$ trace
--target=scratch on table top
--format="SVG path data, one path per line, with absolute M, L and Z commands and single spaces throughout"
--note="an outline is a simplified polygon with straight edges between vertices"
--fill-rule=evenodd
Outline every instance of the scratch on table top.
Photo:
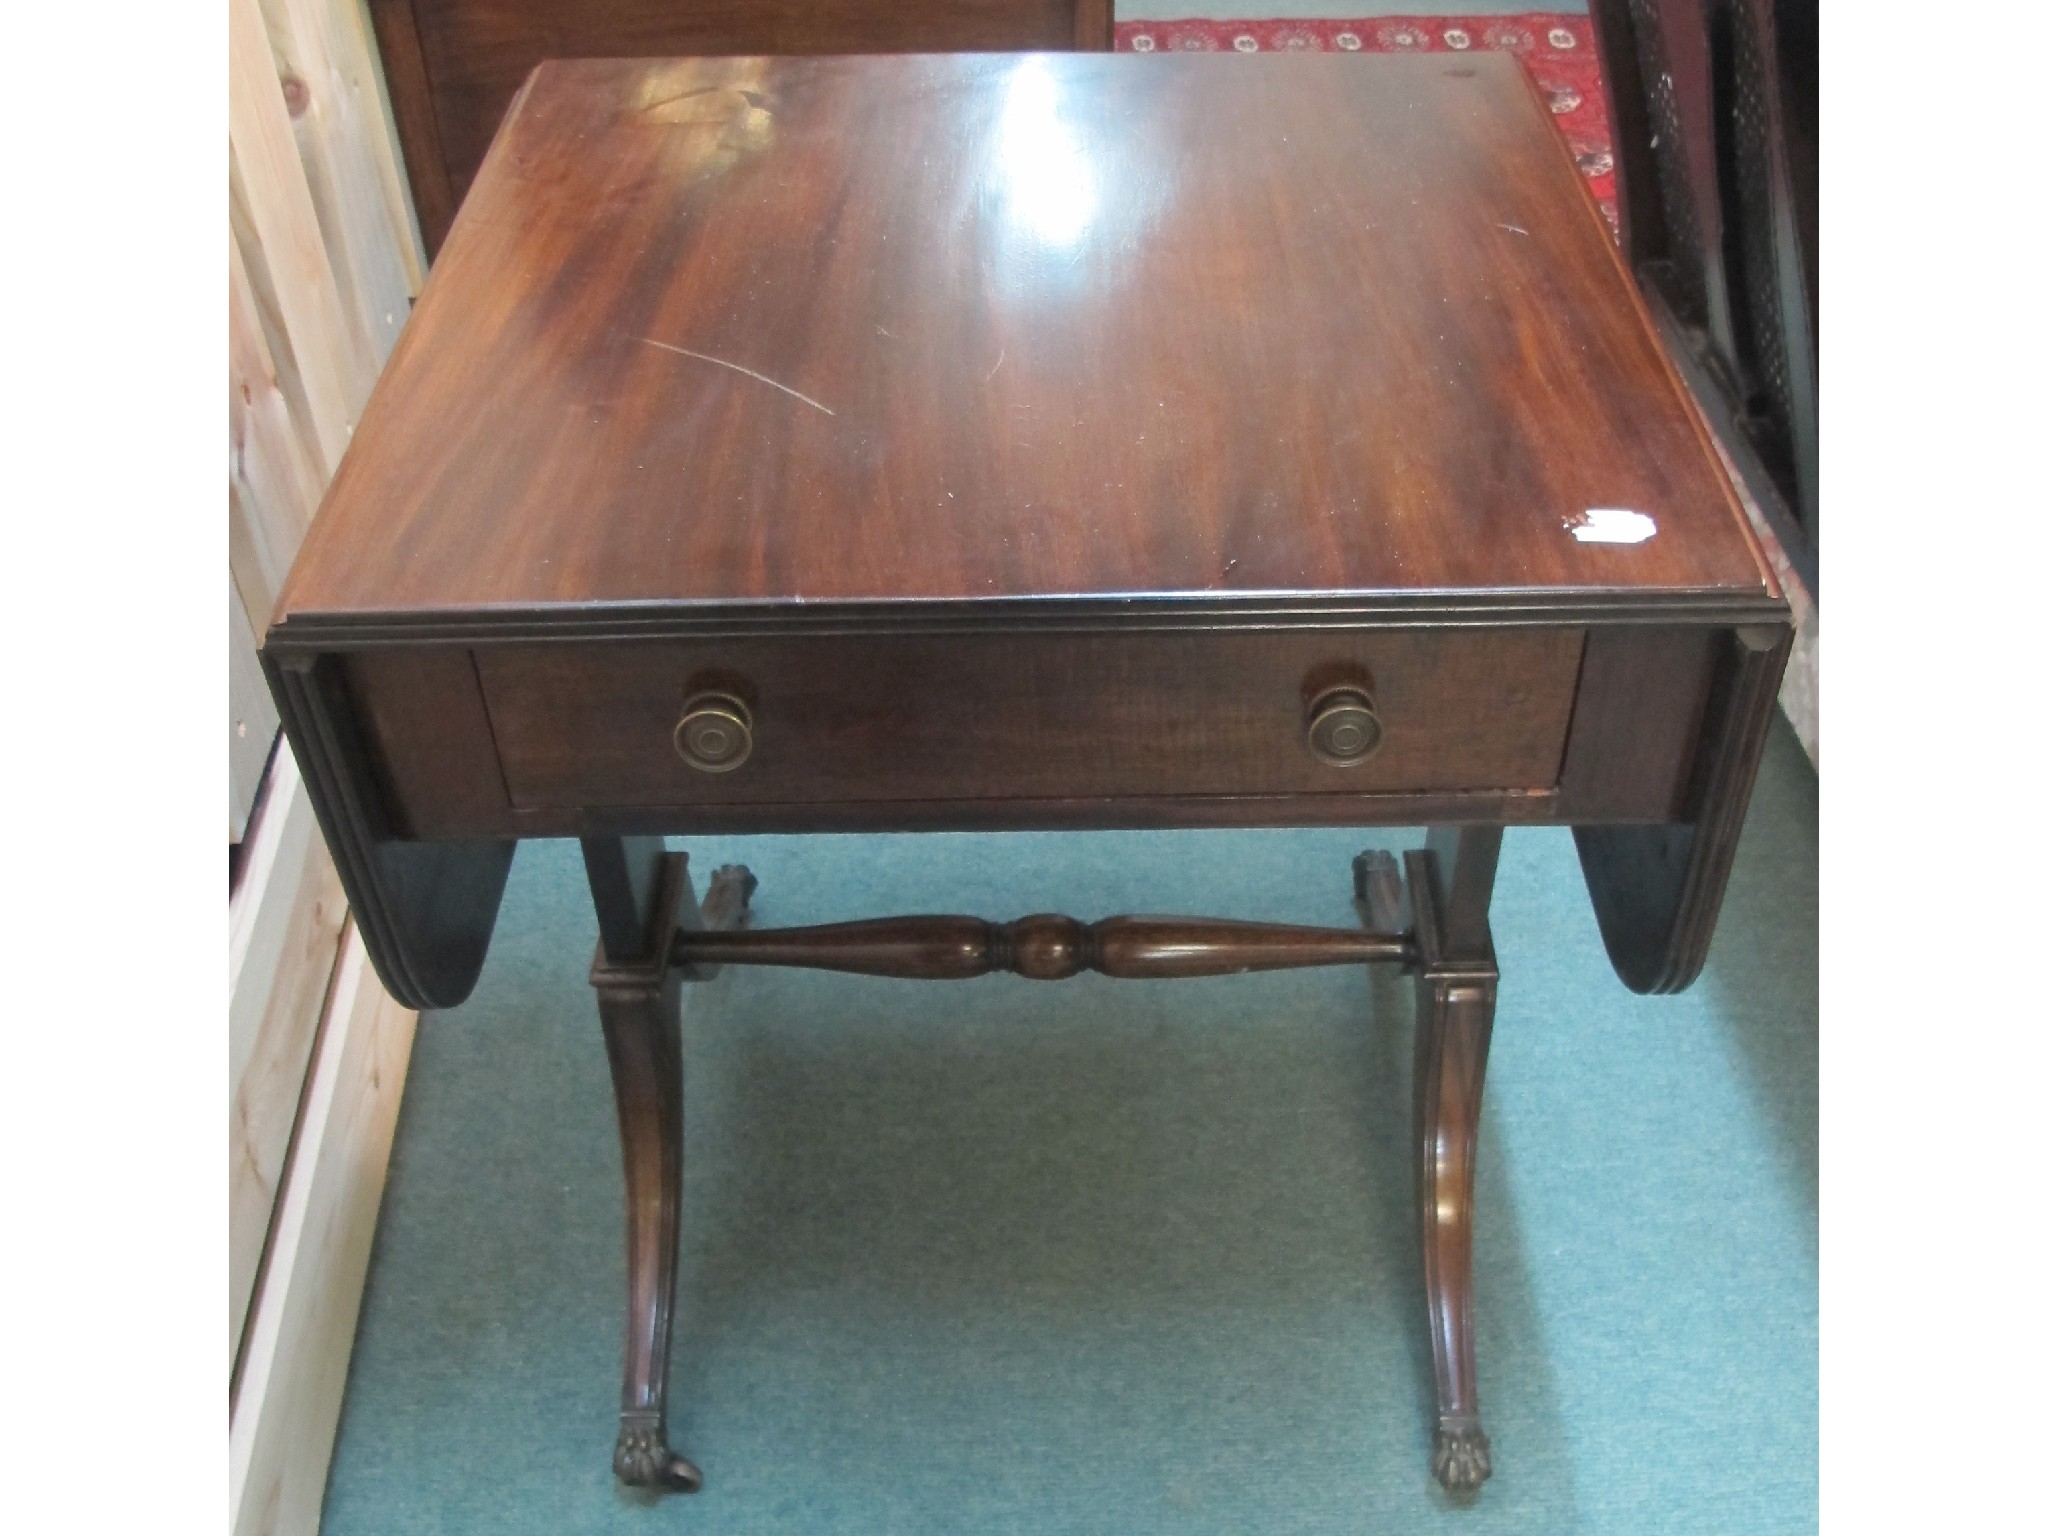
M 1497 226 L 1505 230 L 1522 235 L 1526 237 L 1529 233 L 1525 228 L 1509 223 L 1498 223 Z
M 998 359 L 985 378 L 985 383 L 991 381 L 1006 359 L 1006 347 L 999 352 Z
M 814 399 L 772 378 L 737 363 L 650 338 L 640 337 L 644 343 L 685 356 L 705 361 L 745 375 L 779 390 L 830 416 L 836 416 L 836 412 Z
M 724 88 L 716 85 L 704 85 L 674 93 L 645 104 L 638 110 L 649 112 L 674 103 Z

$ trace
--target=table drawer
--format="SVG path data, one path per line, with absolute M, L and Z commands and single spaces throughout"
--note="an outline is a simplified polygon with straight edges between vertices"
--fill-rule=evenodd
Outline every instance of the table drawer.
M 1556 783 L 1577 679 L 1584 631 L 1558 628 L 1417 630 L 876 636 L 501 645 L 479 648 L 475 658 L 508 790 L 519 809 L 1021 798 L 1537 789 Z M 1362 693 L 1382 732 L 1377 750 L 1350 766 L 1334 766 L 1311 746 L 1311 710 L 1354 705 Z M 686 744 L 745 757 L 719 770 L 685 761 Z M 1324 749 L 1360 746 L 1327 717 Z M 686 735 L 677 730 L 692 703 L 707 701 Z M 1373 721 L 1352 714 L 1369 738 Z

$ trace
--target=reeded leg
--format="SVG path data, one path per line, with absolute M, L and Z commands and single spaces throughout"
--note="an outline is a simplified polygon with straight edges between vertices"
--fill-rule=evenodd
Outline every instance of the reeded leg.
M 1486 918 L 1500 835 L 1497 828 L 1432 833 L 1429 850 L 1408 856 L 1418 952 L 1415 1098 L 1422 1250 L 1437 1403 L 1432 1472 L 1447 1490 L 1475 1491 L 1491 1473 L 1490 1444 L 1480 1422 L 1472 1315 L 1474 1154 L 1498 980 Z
M 669 937 L 679 924 L 698 924 L 685 857 L 664 854 L 656 839 L 585 840 L 585 856 L 602 935 L 592 969 L 618 1113 L 625 1177 L 628 1298 L 620 1424 L 613 1465 L 624 1483 L 694 1493 L 703 1483 L 699 1469 L 667 1446 L 666 1394 L 682 1181 L 681 975 L 669 963 Z M 753 878 L 742 871 L 720 872 L 716 921 L 740 922 Z M 636 951 L 625 958 L 613 958 L 612 946 Z
M 627 1201 L 628 1307 L 620 1431 L 614 1458 L 615 1472 L 625 1483 L 694 1491 L 702 1484 L 698 1469 L 666 1446 L 665 1400 L 681 1185 L 681 1083 L 679 982 L 667 978 L 645 985 L 594 975 L 619 1116 Z
M 1467 976 L 1418 978 L 1416 1073 L 1420 1203 L 1425 1281 L 1439 1413 L 1431 1471 L 1448 1490 L 1475 1490 L 1490 1474 L 1490 1447 L 1479 1418 L 1471 1311 L 1473 1163 L 1481 1094 L 1495 1002 L 1495 981 Z

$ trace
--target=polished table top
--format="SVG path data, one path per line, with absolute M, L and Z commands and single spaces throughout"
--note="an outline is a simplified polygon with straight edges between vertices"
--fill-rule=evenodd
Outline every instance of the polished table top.
M 1510 56 L 964 56 L 550 62 L 516 100 L 370 405 L 278 606 L 279 634 L 442 620 L 572 627 L 602 612 L 753 608 L 775 612 L 961 601 L 983 609 L 1143 597 L 1184 604 L 1368 598 L 1427 603 L 1677 600 L 1769 605 L 1776 593 L 1737 502 L 1545 108 Z

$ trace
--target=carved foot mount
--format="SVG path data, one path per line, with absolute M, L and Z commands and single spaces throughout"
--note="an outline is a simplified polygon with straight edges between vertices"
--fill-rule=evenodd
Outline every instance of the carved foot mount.
M 622 1418 L 613 1464 L 615 1474 L 624 1485 L 693 1494 L 702 1488 L 702 1474 L 692 1462 L 668 1449 L 665 1425 L 640 1415 L 626 1414 Z
M 1490 1445 L 1480 1425 L 1472 1306 L 1474 1173 L 1479 1113 L 1499 979 L 1486 916 L 1500 845 L 1498 828 L 1433 829 L 1426 849 L 1408 854 L 1408 892 L 1415 918 L 1417 1013 L 1414 1080 L 1418 1192 L 1425 1291 L 1438 1410 L 1431 1471 L 1447 1491 L 1471 1493 L 1491 1474 Z
M 1432 1474 L 1445 1489 L 1454 1493 L 1474 1493 L 1491 1474 L 1490 1443 L 1475 1414 L 1470 1416 L 1447 1416 L 1437 1427 L 1432 1458 Z
M 669 1448 L 666 1432 L 667 1381 L 682 1184 L 683 1112 L 680 994 L 684 979 L 703 979 L 709 971 L 687 973 L 670 965 L 669 935 L 680 930 L 713 931 L 743 922 L 755 877 L 737 865 L 716 871 L 701 908 L 694 897 L 685 856 L 665 854 L 659 839 L 585 841 L 585 859 L 600 920 L 600 942 L 591 973 L 613 1079 L 625 1176 L 628 1286 L 620 1426 L 612 1465 L 620 1481 L 631 1486 L 693 1494 L 703 1485 L 698 1467 Z

